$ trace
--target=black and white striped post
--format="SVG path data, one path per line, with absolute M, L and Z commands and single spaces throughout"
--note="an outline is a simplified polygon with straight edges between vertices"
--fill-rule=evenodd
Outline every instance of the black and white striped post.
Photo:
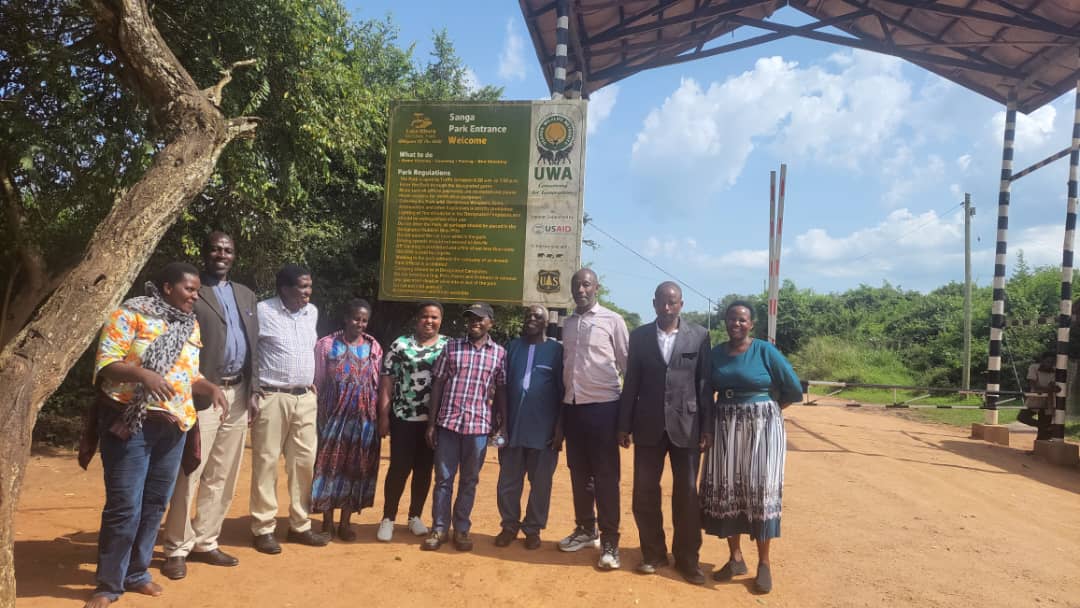
M 1057 385 L 1054 414 L 1052 420 L 1051 435 L 1054 440 L 1064 440 L 1066 416 L 1068 349 L 1069 345 L 1072 305 L 1072 286 L 1075 232 L 1077 216 L 1078 194 L 1078 167 L 1080 167 L 1080 79 L 1077 85 L 1069 169 L 1067 211 L 1064 237 L 1061 276 L 1061 298 L 1058 321 L 1055 380 Z
M 552 101 L 564 99 L 566 90 L 567 68 L 567 58 L 569 31 L 569 0 L 556 0 L 556 13 L 557 17 L 556 26 L 555 65 L 553 73 L 551 96 Z M 548 335 L 561 340 L 562 323 L 560 317 L 566 315 L 566 310 L 554 308 L 549 310 L 548 329 Z
M 557 20 L 556 25 L 555 64 L 553 75 L 551 95 L 552 99 L 563 99 L 566 87 L 568 42 L 569 32 L 569 0 L 557 0 L 556 5 Z
M 1003 143 L 998 210 L 997 236 L 994 271 L 988 365 L 987 389 L 984 419 L 985 424 L 998 424 L 997 404 L 1000 381 L 1002 342 L 1005 322 L 1005 282 L 1008 224 L 1016 117 L 1016 95 L 1014 89 L 1009 95 L 1007 104 Z

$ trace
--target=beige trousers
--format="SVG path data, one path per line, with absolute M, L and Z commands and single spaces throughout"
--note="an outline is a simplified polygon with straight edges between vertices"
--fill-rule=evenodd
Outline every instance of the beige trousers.
M 229 408 L 223 422 L 219 410 L 213 407 L 198 412 L 202 457 L 199 467 L 189 476 L 179 472 L 165 522 L 163 547 L 166 557 L 185 557 L 192 552 L 207 552 L 218 548 L 217 540 L 235 492 L 237 479 L 242 460 L 247 423 L 247 392 L 246 383 L 222 389 L 229 403 Z M 198 485 L 195 516 L 193 520 L 190 507 Z
M 312 483 L 318 438 L 316 429 L 317 401 L 315 394 L 311 391 L 299 396 L 282 393 L 270 392 L 259 402 L 260 412 L 252 428 L 252 475 L 250 509 L 252 518 L 251 531 L 256 536 L 275 532 L 277 509 L 277 462 L 284 453 L 290 501 L 289 506 L 289 527 L 296 532 L 303 532 L 311 528 L 309 516 Z

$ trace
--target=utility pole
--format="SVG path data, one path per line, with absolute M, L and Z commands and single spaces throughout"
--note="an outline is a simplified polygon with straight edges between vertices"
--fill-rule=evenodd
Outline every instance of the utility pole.
M 965 250 L 965 276 L 963 310 L 963 357 L 962 388 L 970 391 L 971 351 L 971 293 L 972 289 L 971 264 L 971 219 L 974 214 L 975 210 L 971 205 L 971 195 L 965 192 L 964 201 Z

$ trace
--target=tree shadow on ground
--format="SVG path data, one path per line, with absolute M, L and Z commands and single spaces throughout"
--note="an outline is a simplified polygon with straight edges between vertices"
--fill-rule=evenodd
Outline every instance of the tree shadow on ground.
M 14 546 L 15 561 L 21 571 L 33 570 L 53 573 L 49 576 L 24 577 L 17 581 L 17 598 L 46 597 L 62 599 L 87 600 L 94 585 L 94 571 L 97 555 L 97 531 L 78 531 L 51 540 L 15 541 Z

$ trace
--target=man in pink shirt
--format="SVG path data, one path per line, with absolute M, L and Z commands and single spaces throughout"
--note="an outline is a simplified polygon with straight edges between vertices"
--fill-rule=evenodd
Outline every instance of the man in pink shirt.
M 571 474 L 576 524 L 575 531 L 560 541 L 559 548 L 564 551 L 576 551 L 588 546 L 603 546 L 598 568 L 610 570 L 620 568 L 618 545 L 620 514 L 620 457 L 616 434 L 621 385 L 620 376 L 626 368 L 629 333 L 622 317 L 597 303 L 599 283 L 596 274 L 590 268 L 583 268 L 574 274 L 571 281 L 571 291 L 576 304 L 574 314 L 567 318 L 563 330 L 564 362 L 564 427 L 567 461 Z

